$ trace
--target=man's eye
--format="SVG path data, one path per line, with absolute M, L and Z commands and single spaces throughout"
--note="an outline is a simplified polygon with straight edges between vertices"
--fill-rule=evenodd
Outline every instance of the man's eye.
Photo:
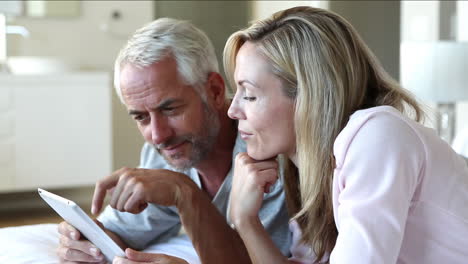
M 255 101 L 256 99 L 256 97 L 252 97 L 247 96 L 243 97 L 244 100 L 251 101 Z
M 145 120 L 146 118 L 146 116 L 142 115 L 135 115 L 133 118 L 134 120 L 140 122 Z
M 167 114 L 172 114 L 176 113 L 176 112 L 178 108 L 176 107 L 166 107 L 162 109 L 163 112 Z

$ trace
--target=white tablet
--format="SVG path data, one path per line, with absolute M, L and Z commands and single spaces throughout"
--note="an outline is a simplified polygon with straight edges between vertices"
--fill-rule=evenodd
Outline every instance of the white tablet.
M 63 219 L 76 228 L 92 243 L 100 249 L 108 261 L 112 261 L 115 256 L 125 256 L 124 251 L 100 228 L 78 205 L 74 202 L 57 195 L 49 192 L 42 189 L 38 188 L 38 193 Z

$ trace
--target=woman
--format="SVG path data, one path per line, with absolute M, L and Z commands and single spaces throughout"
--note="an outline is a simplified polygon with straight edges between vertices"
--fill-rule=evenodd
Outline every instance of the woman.
M 466 263 L 468 256 L 468 169 L 463 160 L 431 130 L 419 124 L 423 114 L 416 101 L 387 74 L 350 24 L 334 13 L 310 7 L 297 7 L 276 13 L 271 17 L 233 34 L 227 42 L 224 53 L 227 77 L 238 88 L 228 113 L 231 118 L 238 120 L 239 131 L 247 144 L 247 153 L 237 155 L 230 206 L 230 220 L 242 238 L 254 263 L 323 263 Z M 290 225 L 295 242 L 291 249 L 293 257 L 289 260 L 280 254 L 268 237 L 257 216 L 263 195 L 277 179 L 278 166 L 275 157 L 283 153 L 287 160 L 284 178 L 292 220 Z

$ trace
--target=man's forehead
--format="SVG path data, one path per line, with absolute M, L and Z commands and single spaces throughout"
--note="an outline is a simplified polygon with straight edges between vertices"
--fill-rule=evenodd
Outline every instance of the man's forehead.
M 172 72 L 167 69 L 162 69 L 149 66 L 143 68 L 139 68 L 132 66 L 126 66 L 121 72 L 120 82 L 122 93 L 132 97 L 135 94 L 155 93 L 158 94 L 172 94 L 173 96 L 178 93 L 184 93 L 189 87 L 179 80 L 176 72 Z

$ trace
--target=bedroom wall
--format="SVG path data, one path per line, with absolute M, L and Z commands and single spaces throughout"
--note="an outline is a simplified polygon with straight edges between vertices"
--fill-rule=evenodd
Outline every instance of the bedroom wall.
M 17 17 L 9 23 L 26 27 L 30 32 L 28 39 L 17 35 L 8 35 L 9 56 L 47 56 L 58 57 L 71 63 L 79 65 L 82 70 L 89 70 L 108 71 L 110 75 L 113 68 L 113 62 L 119 50 L 124 44 L 128 36 L 143 24 L 154 19 L 153 1 L 80 1 L 80 16 L 67 18 L 53 17 L 41 18 Z M 125 110 L 113 93 L 113 139 L 114 155 L 113 160 L 114 168 L 125 166 L 134 166 L 138 164 L 139 151 L 143 141 L 132 121 L 128 118 Z M 110 18 L 114 12 L 119 12 L 121 16 L 117 21 Z M 103 29 L 107 26 L 107 31 Z
M 436 41 L 441 40 L 464 41 L 468 41 L 468 36 L 466 28 L 468 24 L 468 3 L 465 1 L 404 1 L 401 3 L 402 15 L 402 32 L 401 30 L 402 41 Z M 456 107 L 457 115 L 455 135 L 461 134 L 463 130 L 468 128 L 468 101 L 458 101 Z M 435 127 L 435 103 L 428 101 L 422 101 L 428 106 L 432 108 L 428 113 L 429 118 L 426 123 L 428 126 Z M 444 87 L 439 88 L 444 90 Z
M 391 76 L 398 80 L 399 78 L 399 54 L 400 32 L 400 5 L 399 1 L 329 1 L 329 9 L 341 15 L 353 25 L 370 48 L 380 60 L 384 67 Z
M 27 27 L 31 34 L 28 40 L 18 36 L 9 36 L 10 45 L 9 54 L 13 56 L 50 56 L 59 57 L 81 65 L 81 69 L 88 70 L 112 71 L 114 58 L 128 37 L 138 28 L 157 17 L 172 17 L 189 20 L 207 32 L 213 42 L 220 61 L 226 39 L 232 32 L 246 26 L 248 21 L 249 5 L 247 1 L 81 1 L 81 13 L 79 17 L 73 18 L 37 18 L 17 17 L 10 23 Z M 113 93 L 113 163 L 114 170 L 123 166 L 137 166 L 141 147 L 143 141 L 134 123 L 128 116 L 125 109 Z M 0 194 L 0 210 L 22 209 L 40 207 L 44 205 L 35 192 L 22 192 L 20 193 Z M 65 196 L 74 200 L 83 205 L 89 204 L 94 186 L 83 188 L 75 188 L 55 190 Z M 114 12 L 119 12 L 121 17 L 118 21 L 110 19 Z M 107 31 L 102 28 L 107 23 Z
M 456 19 L 456 37 L 457 41 L 468 42 L 468 29 L 467 31 L 468 23 L 468 1 L 456 1 L 456 8 L 457 12 Z M 468 138 L 468 101 L 462 101 L 457 106 L 457 113 L 459 117 L 457 121 L 457 133 L 461 136 Z M 468 150 L 465 150 L 465 153 L 468 153 Z M 468 91 L 468 83 L 466 88 Z M 461 135 L 463 131 L 465 134 Z
M 58 57 L 75 64 L 79 64 L 82 70 L 108 71 L 110 75 L 113 68 L 113 62 L 121 46 L 125 43 L 127 38 L 134 30 L 153 19 L 154 15 L 153 1 L 80 1 L 80 15 L 76 17 L 65 18 L 53 17 L 41 18 L 19 17 L 12 19 L 8 24 L 25 26 L 30 32 L 29 38 L 13 35 L 8 35 L 8 55 L 13 56 L 47 56 Z M 125 166 L 137 166 L 139 155 L 143 141 L 132 120 L 128 116 L 124 108 L 114 94 L 112 106 L 113 110 L 113 167 L 118 168 Z M 39 198 L 35 191 L 31 192 L 9 193 L 0 194 L 0 210 L 25 209 L 45 206 Z M 93 186 L 87 187 L 55 190 L 83 205 L 88 204 L 92 196 Z M 110 20 L 112 13 L 118 11 L 122 15 L 120 20 Z M 109 31 L 102 30 L 106 23 Z

